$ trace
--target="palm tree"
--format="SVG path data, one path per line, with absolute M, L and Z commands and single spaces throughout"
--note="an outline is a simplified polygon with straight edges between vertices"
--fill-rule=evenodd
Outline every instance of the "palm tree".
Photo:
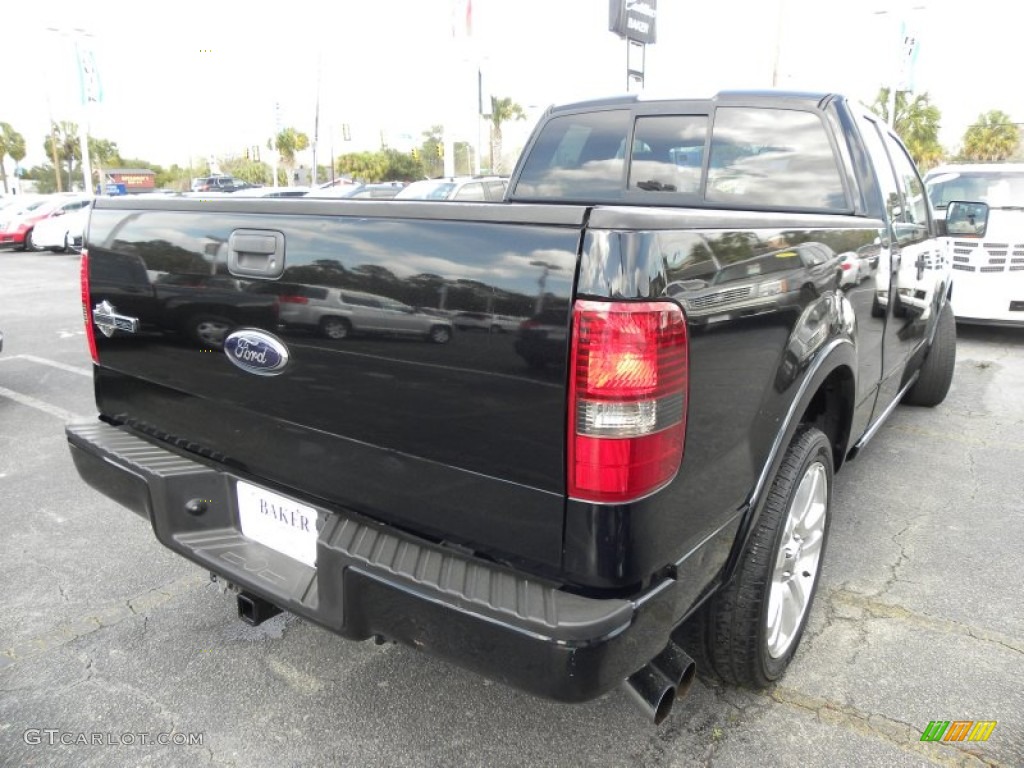
M 1017 149 L 1020 142 L 1020 131 L 1007 114 L 998 110 L 992 110 L 979 116 L 978 121 L 967 129 L 964 135 L 962 155 L 964 159 L 976 162 L 1001 162 L 1012 156 Z
M 26 152 L 25 139 L 21 134 L 14 130 L 10 124 L 3 122 L 0 126 L 0 175 L 2 179 L 5 195 L 9 192 L 8 184 L 4 162 L 5 156 L 10 156 L 15 162 L 16 166 L 25 156 Z
M 58 123 L 51 123 L 51 134 L 44 140 L 44 148 L 48 156 L 55 157 L 55 162 L 60 165 L 67 163 L 68 179 L 68 189 L 72 189 L 72 179 L 75 162 L 81 162 L 81 150 L 77 132 L 78 128 L 76 123 L 68 121 L 62 121 Z
M 897 91 L 895 102 L 895 119 L 892 123 L 895 132 L 900 136 L 917 165 L 924 171 L 942 162 L 945 154 L 938 138 L 942 112 L 935 105 L 931 104 L 929 95 L 925 93 L 916 95 L 911 99 L 908 91 Z M 889 105 L 890 89 L 881 87 L 871 110 L 889 123 Z
M 502 171 L 502 125 L 511 120 L 526 120 L 526 115 L 522 107 L 507 97 L 498 99 L 491 95 L 491 172 L 499 175 Z
M 280 155 L 282 164 L 288 169 L 287 178 L 288 186 L 292 185 L 294 176 L 295 154 L 309 147 L 309 139 L 306 134 L 290 127 L 282 130 L 275 138 L 276 148 Z

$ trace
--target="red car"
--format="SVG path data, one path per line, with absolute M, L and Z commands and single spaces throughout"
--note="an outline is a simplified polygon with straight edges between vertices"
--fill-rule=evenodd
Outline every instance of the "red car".
M 32 231 L 38 222 L 51 216 L 58 211 L 69 213 L 89 204 L 90 197 L 79 195 L 58 195 L 32 201 L 23 207 L 5 210 L 0 216 L 0 246 L 19 246 L 23 250 L 32 250 Z

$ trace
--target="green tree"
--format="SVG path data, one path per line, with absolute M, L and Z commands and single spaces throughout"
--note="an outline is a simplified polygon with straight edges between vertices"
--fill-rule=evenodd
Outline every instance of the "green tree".
M 384 152 L 365 152 L 349 153 L 339 156 L 336 160 L 335 166 L 338 173 L 356 179 L 368 182 L 382 181 L 387 170 L 387 159 Z
M 419 179 L 424 176 L 423 162 L 418 158 L 413 158 L 411 154 L 387 148 L 384 152 L 386 159 L 386 169 L 382 181 L 407 181 Z
M 1007 114 L 998 110 L 992 110 L 979 116 L 978 121 L 966 129 L 963 139 L 962 159 L 973 162 L 1002 162 L 1014 155 L 1020 143 L 1020 131 Z
M 33 166 L 24 174 L 24 178 L 33 181 L 38 192 L 42 194 L 48 194 L 59 191 L 57 187 L 57 181 L 59 178 L 59 174 L 49 162 L 43 165 Z
M 169 168 L 156 171 L 155 186 L 162 189 L 173 189 L 179 191 L 188 191 L 191 185 L 192 171 L 189 167 L 182 167 L 176 164 L 172 164 Z
M 48 157 L 56 157 L 56 163 L 62 168 L 67 167 L 67 188 L 72 190 L 72 180 L 76 165 L 81 163 L 81 151 L 77 124 L 69 121 L 51 122 L 51 131 L 44 141 L 44 149 Z
M 503 169 L 502 154 L 502 145 L 503 141 L 502 128 L 505 123 L 514 120 L 526 120 L 526 114 L 520 105 L 514 102 L 509 97 L 499 98 L 492 96 L 491 101 L 490 125 L 491 141 L 491 173 L 501 174 Z
M 911 99 L 908 91 L 897 91 L 895 101 L 895 120 L 893 124 L 894 131 L 900 136 L 918 167 L 923 171 L 941 163 L 945 155 L 938 138 L 941 119 L 941 111 L 931 103 L 928 93 L 917 94 Z M 890 88 L 880 88 L 875 100 L 870 109 L 889 123 L 889 106 Z
M 422 162 L 409 154 L 393 149 L 385 149 L 378 152 L 349 153 L 336 159 L 336 171 L 342 175 L 365 182 L 395 181 L 422 178 L 424 174 Z
M 281 161 L 287 170 L 288 187 L 292 185 L 297 152 L 301 152 L 309 147 L 309 137 L 291 126 L 282 130 L 274 139 L 275 146 L 280 156 Z
M 26 155 L 26 148 L 24 136 L 18 132 L 8 123 L 2 122 L 0 126 L 0 172 L 5 194 L 9 192 L 6 170 L 4 163 L 6 157 L 10 156 L 14 161 L 16 166 Z
M 88 140 L 89 154 L 101 185 L 105 182 L 104 168 L 118 167 L 121 161 L 117 144 L 113 141 L 90 136 Z
M 221 158 L 220 165 L 222 171 L 252 184 L 267 185 L 272 182 L 272 175 L 270 167 L 267 163 L 244 157 Z

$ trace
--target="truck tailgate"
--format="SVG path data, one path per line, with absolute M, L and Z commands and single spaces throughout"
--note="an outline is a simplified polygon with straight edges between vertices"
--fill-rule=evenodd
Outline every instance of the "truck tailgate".
M 97 333 L 96 399 L 103 417 L 233 469 L 239 476 L 287 495 L 312 498 L 495 556 L 560 566 L 564 509 L 567 333 L 571 298 L 585 210 L 576 206 L 280 200 L 228 200 L 98 201 L 88 232 L 89 307 L 137 320 L 136 329 Z M 237 331 L 250 328 L 281 343 L 288 363 L 275 371 L 258 360 L 242 366 Z M 284 261 L 280 275 L 243 249 L 277 241 Z

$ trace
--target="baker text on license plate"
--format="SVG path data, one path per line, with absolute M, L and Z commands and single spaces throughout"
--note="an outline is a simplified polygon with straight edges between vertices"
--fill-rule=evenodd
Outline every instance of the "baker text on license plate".
M 316 509 L 243 481 L 237 481 L 237 496 L 241 531 L 246 537 L 311 566 L 315 566 L 318 531 Z

